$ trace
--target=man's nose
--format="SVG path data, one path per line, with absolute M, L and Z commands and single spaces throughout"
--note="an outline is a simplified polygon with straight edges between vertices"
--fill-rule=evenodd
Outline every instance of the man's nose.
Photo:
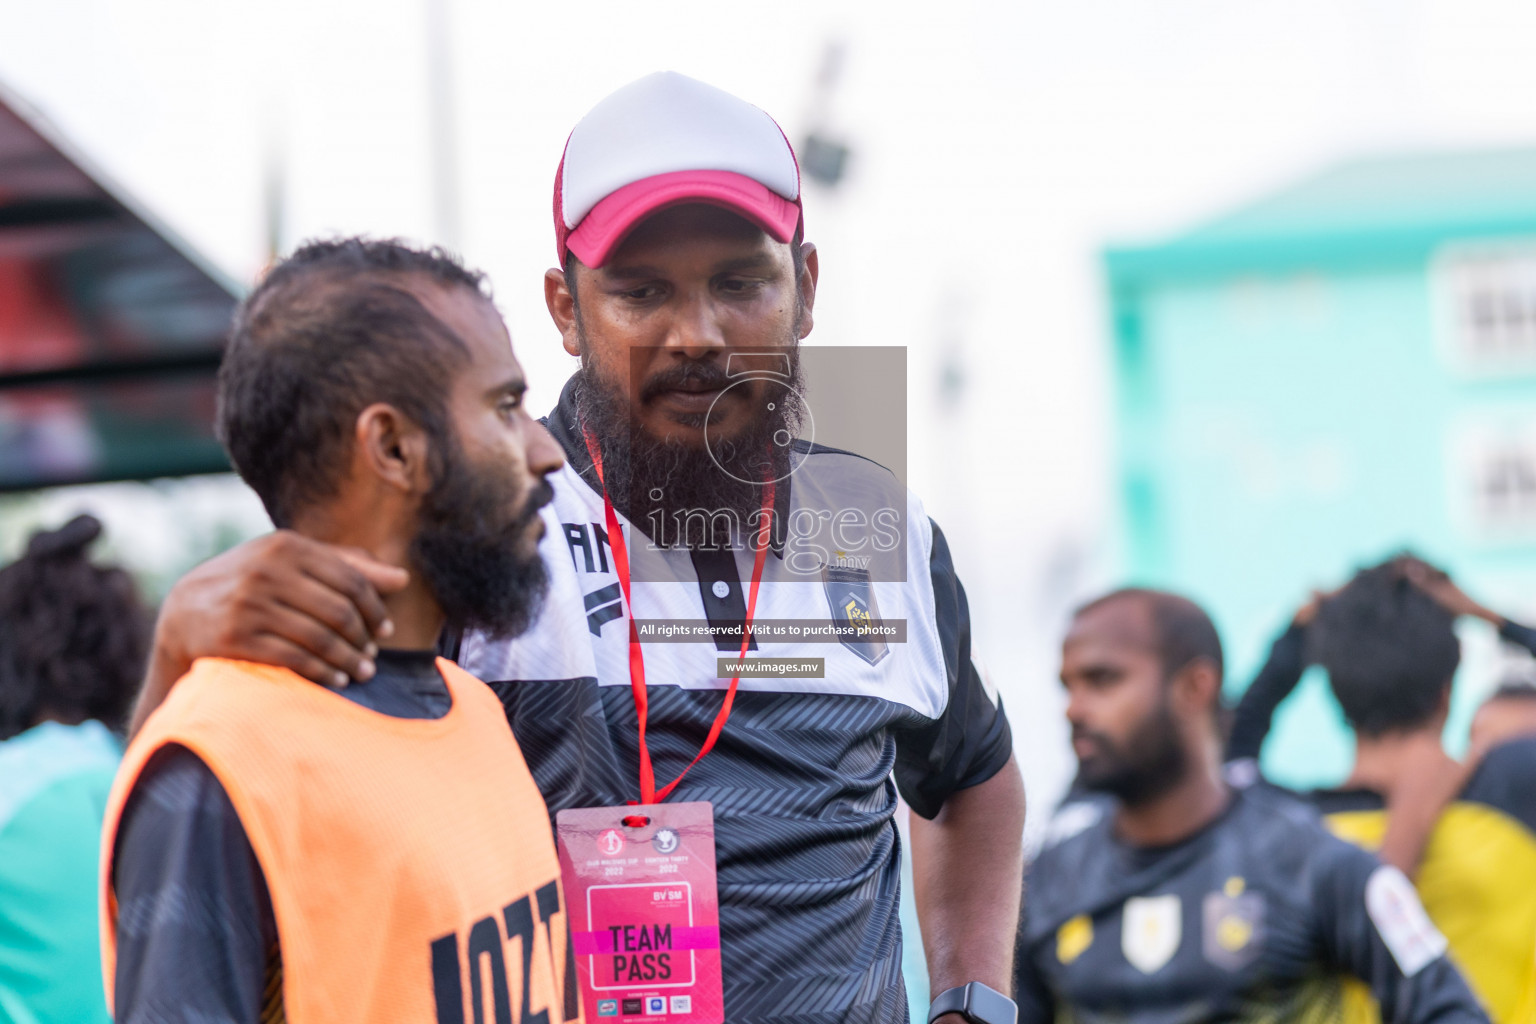
M 1085 704 L 1080 691 L 1068 687 L 1065 716 L 1070 725 L 1077 727 L 1085 725 L 1087 714 Z
M 528 437 L 527 459 L 530 471 L 536 476 L 543 477 L 560 469 L 565 461 L 563 451 L 543 424 L 533 419 Z
M 707 294 L 683 297 L 678 303 L 673 320 L 665 342 L 665 347 L 682 352 L 692 358 L 699 358 L 711 351 L 723 349 L 727 344 L 716 305 Z

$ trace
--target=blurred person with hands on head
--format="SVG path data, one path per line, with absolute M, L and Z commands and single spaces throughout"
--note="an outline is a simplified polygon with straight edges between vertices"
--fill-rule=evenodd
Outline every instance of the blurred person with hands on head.
M 374 672 L 337 694 L 282 668 L 212 657 L 199 659 L 130 743 L 109 804 L 104 835 L 105 978 L 118 1024 L 175 1019 L 250 1022 L 276 1020 L 458 1021 L 486 1005 L 570 1021 L 575 991 L 565 988 L 567 943 L 557 861 L 543 803 L 491 690 L 433 652 L 445 623 L 512 636 L 534 619 L 547 582 L 537 551 L 550 474 L 562 464 L 553 439 L 523 410 L 524 376 L 481 277 L 440 252 L 356 238 L 308 244 L 270 270 L 238 310 L 219 376 L 219 432 L 235 466 L 277 522 L 310 542 L 350 546 L 393 583 L 377 610 L 394 625 L 384 648 L 371 651 Z M 504 945 L 520 935 L 521 964 L 506 961 Z M 292 587 L 319 587 L 316 577 L 298 575 Z M 215 574 L 203 572 L 200 587 L 220 587 Z
M 94 897 L 102 820 L 122 749 L 118 738 L 144 666 L 149 644 L 149 616 L 131 576 L 119 567 L 92 563 L 87 551 L 103 530 L 94 516 L 81 515 L 57 530 L 35 533 L 16 562 L 0 570 L 0 1019 L 42 1023 L 108 1021 L 99 970 L 99 918 Z
M 1304 804 L 1264 786 L 1236 787 L 1223 777 L 1219 721 L 1223 658 L 1216 627 L 1194 602 L 1166 592 L 1134 589 L 1112 592 L 1077 611 L 1064 642 L 1061 671 L 1074 750 L 1079 760 L 1078 792 L 1057 812 L 1028 874 L 1015 974 L 1022 1021 L 1113 1021 L 1340 1020 L 1345 983 L 1353 977 L 1369 986 L 1387 1019 L 1401 1022 L 1486 1020 L 1403 875 L 1329 833 Z
M 469 629 L 444 646 L 495 687 L 552 812 L 665 799 L 668 790 L 648 788 L 647 766 L 676 779 L 676 801 L 711 801 L 715 819 L 724 1011 L 733 1022 L 906 1021 L 898 904 L 901 850 L 894 821 L 898 789 L 912 807 L 915 893 L 935 994 L 931 1016 L 1009 1024 L 1006 992 L 1019 893 L 1024 797 L 1006 716 L 972 657 L 968 608 L 943 535 L 892 473 L 866 458 L 797 440 L 790 404 L 761 399 L 769 384 L 734 379 L 735 364 L 776 366 L 785 393 L 799 385 L 801 341 L 812 329 L 820 256 L 804 238 L 798 167 L 782 131 L 765 112 L 731 95 L 675 73 L 644 77 L 603 99 L 573 129 L 554 181 L 557 266 L 544 277 L 545 300 L 566 351 L 582 362 L 547 421 L 568 462 L 556 476 L 543 553 L 552 581 L 550 606 L 528 635 L 506 642 Z M 152 707 L 189 658 L 213 654 L 279 662 L 323 683 L 366 674 L 379 617 L 366 563 L 276 533 L 225 555 L 216 573 L 196 572 L 167 601 L 142 705 Z M 905 525 L 893 575 L 876 581 L 854 564 L 795 569 L 780 528 L 827 494 L 889 494 Z M 823 678 L 722 677 L 719 657 L 768 645 L 746 625 L 756 619 L 824 619 L 831 612 L 907 621 L 907 643 L 772 643 L 775 653 L 825 661 Z M 723 631 L 712 643 L 631 643 L 636 618 L 706 621 Z M 628 578 L 642 557 L 665 578 Z M 723 519 L 733 525 L 724 538 L 701 536 Z
M 1536 632 L 1494 613 L 1471 599 L 1442 571 L 1411 555 L 1400 555 L 1357 573 L 1347 585 L 1328 595 L 1272 648 L 1271 658 L 1237 708 L 1232 753 L 1256 757 L 1274 706 L 1292 691 L 1308 663 L 1320 664 L 1355 736 L 1355 759 L 1347 779 L 1338 786 L 1303 793 L 1337 834 L 1372 851 L 1413 878 L 1425 908 L 1449 942 L 1452 953 L 1496 1023 L 1519 1021 L 1536 962 L 1536 881 L 1536 837 L 1536 737 L 1521 728 L 1519 699 L 1492 698 L 1478 713 L 1479 729 L 1465 759 L 1457 761 L 1442 744 L 1461 647 L 1452 627 L 1456 616 L 1472 616 L 1492 624 L 1505 640 L 1536 648 Z

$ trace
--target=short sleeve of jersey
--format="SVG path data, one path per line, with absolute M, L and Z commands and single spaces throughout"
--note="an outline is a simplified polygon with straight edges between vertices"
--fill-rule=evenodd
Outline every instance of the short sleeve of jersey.
M 931 524 L 932 542 L 929 561 L 934 601 L 935 623 L 943 652 L 948 694 L 945 710 L 932 723 L 896 734 L 897 756 L 894 772 L 898 789 L 911 808 L 925 818 L 933 818 L 953 792 L 985 782 L 1002 769 L 1012 755 L 1012 737 L 1007 718 L 995 694 L 989 690 L 972 656 L 969 611 L 965 592 L 956 574 L 947 542 L 937 524 Z
M 1506 619 L 1499 629 L 1499 635 L 1503 640 L 1520 646 L 1536 655 L 1536 629 Z
M 1464 979 L 1446 955 L 1447 943 L 1426 914 L 1410 881 L 1397 869 L 1381 864 L 1368 853 L 1330 836 L 1315 861 L 1315 924 L 1323 951 L 1338 968 L 1367 982 L 1380 1006 L 1382 1021 L 1487 1021 Z

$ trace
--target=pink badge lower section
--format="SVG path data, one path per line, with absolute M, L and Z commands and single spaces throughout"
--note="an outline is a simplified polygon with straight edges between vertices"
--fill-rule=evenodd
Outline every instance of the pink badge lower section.
M 685 803 L 567 810 L 557 813 L 558 845 L 580 990 L 587 1024 L 637 1024 L 724 1024 L 712 806 L 705 802 Z M 643 827 L 624 826 L 624 818 L 649 818 Z

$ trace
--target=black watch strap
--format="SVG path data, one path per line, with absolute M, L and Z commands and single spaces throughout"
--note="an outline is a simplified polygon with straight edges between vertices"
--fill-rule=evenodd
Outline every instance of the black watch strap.
M 967 986 L 957 986 L 944 991 L 932 1001 L 928 1017 L 928 1024 L 932 1024 L 939 1017 L 949 1013 L 959 1013 L 963 1014 L 966 1006 Z
M 980 982 L 971 982 L 965 985 L 947 989 L 932 1001 L 928 1017 L 928 1024 L 932 1024 L 939 1017 L 949 1013 L 957 1013 L 973 1024 L 1017 1024 L 1017 1005 L 1005 995 Z

